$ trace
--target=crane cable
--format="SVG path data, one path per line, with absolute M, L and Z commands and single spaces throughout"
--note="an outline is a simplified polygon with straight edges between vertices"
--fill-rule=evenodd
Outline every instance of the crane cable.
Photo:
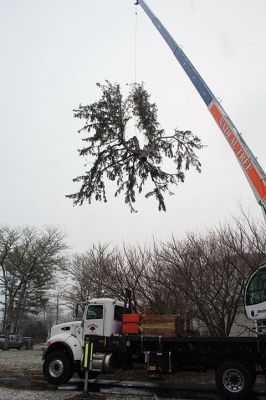
M 135 17 L 134 36 L 134 74 L 133 81 L 135 85 L 137 81 L 137 45 L 138 21 L 137 2 L 135 4 Z M 135 114 L 133 118 L 134 122 L 134 133 L 136 137 L 137 135 L 137 119 Z
M 135 3 L 135 19 L 134 36 L 134 83 L 136 83 L 137 79 L 137 36 L 138 20 L 137 3 Z

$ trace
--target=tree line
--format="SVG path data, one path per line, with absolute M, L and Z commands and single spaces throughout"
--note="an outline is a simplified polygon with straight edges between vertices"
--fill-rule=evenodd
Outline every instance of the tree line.
M 124 289 L 129 288 L 132 293 L 134 311 L 156 314 L 180 314 L 190 327 L 191 322 L 196 320 L 203 329 L 203 333 L 214 336 L 229 336 L 237 314 L 243 305 L 244 289 L 250 275 L 265 259 L 266 232 L 263 225 L 250 220 L 245 216 L 231 223 L 226 223 L 202 233 L 187 233 L 183 239 L 177 239 L 173 237 L 165 243 L 155 241 L 151 247 L 133 246 L 125 245 L 121 248 L 113 248 L 109 245 L 97 244 L 83 254 L 73 256 L 68 266 L 68 272 L 72 280 L 72 287 L 66 296 L 67 300 L 84 304 L 88 297 L 114 297 L 122 300 L 124 296 Z
M 181 240 L 174 237 L 165 242 L 154 241 L 151 246 L 129 245 L 114 247 L 110 244 L 95 244 L 82 254 L 68 254 L 65 236 L 57 228 L 49 228 L 39 231 L 33 228 L 15 229 L 6 226 L 0 227 L 0 288 L 1 292 L 0 303 L 2 310 L 2 330 L 5 334 L 24 332 L 30 321 L 35 321 L 35 327 L 42 322 L 46 323 L 45 330 L 58 319 L 58 296 L 56 304 L 52 297 L 60 292 L 60 297 L 69 308 L 76 303 L 84 305 L 88 299 L 95 297 L 111 297 L 123 300 L 126 287 L 132 291 L 134 311 L 156 314 L 180 314 L 186 322 L 188 329 L 192 328 L 193 321 L 197 321 L 197 328 L 201 328 L 202 333 L 214 336 L 229 336 L 237 314 L 243 303 L 244 289 L 249 276 L 264 260 L 265 256 L 266 233 L 263 225 L 244 216 L 229 223 L 225 223 L 201 233 L 188 233 Z

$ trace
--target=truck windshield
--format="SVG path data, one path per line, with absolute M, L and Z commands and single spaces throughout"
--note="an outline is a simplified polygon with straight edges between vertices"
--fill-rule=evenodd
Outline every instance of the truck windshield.
M 254 275 L 249 284 L 246 293 L 246 305 L 253 305 L 261 303 L 265 301 L 266 301 L 266 269 L 262 269 L 264 270 L 258 270 L 258 272 Z
M 89 305 L 87 311 L 86 319 L 88 320 L 91 319 L 102 319 L 103 317 L 103 306 L 101 305 Z

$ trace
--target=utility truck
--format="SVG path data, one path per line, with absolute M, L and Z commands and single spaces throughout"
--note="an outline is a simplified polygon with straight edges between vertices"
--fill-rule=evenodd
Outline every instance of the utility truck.
M 56 325 L 51 328 L 50 337 L 45 345 L 43 356 L 44 362 L 43 369 L 44 375 L 48 382 L 55 384 L 66 383 L 76 371 L 81 376 L 83 375 L 82 362 L 84 354 L 84 342 L 87 336 L 108 337 L 121 334 L 121 324 L 123 312 L 125 311 L 123 302 L 107 298 L 89 300 L 88 304 L 85 309 L 82 320 Z M 92 370 L 96 368 L 97 372 L 102 371 L 110 371 L 111 358 L 109 353 L 101 353 L 94 357 L 94 362 Z
M 266 263 L 252 275 L 247 285 L 245 293 L 245 309 L 248 317 L 258 322 L 257 337 L 189 337 L 180 333 L 174 336 L 142 334 L 138 327 L 142 316 L 138 314 L 130 314 L 130 310 L 124 305 L 131 303 L 108 298 L 91 299 L 87 304 L 81 321 L 61 324 L 52 327 L 50 337 L 45 346 L 43 357 L 44 361 L 43 370 L 46 380 L 53 384 L 61 384 L 67 382 L 75 372 L 82 376 L 86 370 L 91 378 L 102 372 L 107 372 L 114 368 L 144 367 L 150 373 L 175 373 L 181 370 L 201 370 L 214 369 L 217 387 L 224 395 L 237 399 L 249 398 L 258 373 L 266 375 L 266 336 L 259 333 L 265 333 L 266 305 Z M 247 145 L 218 101 L 182 50 L 143 0 L 135 2 L 141 6 L 165 40 L 207 106 L 233 151 L 266 217 L 266 196 L 265 173 Z M 124 323 L 131 324 L 130 329 L 124 329 Z
M 68 382 L 76 371 L 80 376 L 84 375 L 84 370 L 89 369 L 88 377 L 92 378 L 103 372 L 109 372 L 116 368 L 145 368 L 148 373 L 155 373 L 172 374 L 182 370 L 205 371 L 209 369 L 215 370 L 217 388 L 224 394 L 237 399 L 243 399 L 250 394 L 258 374 L 266 374 L 266 336 L 262 335 L 251 337 L 208 337 L 170 336 L 152 335 L 146 336 L 135 330 L 142 316 L 138 314 L 128 314 L 129 310 L 125 306 L 123 302 L 109 298 L 90 299 L 85 309 L 81 321 L 60 324 L 52 327 L 50 339 L 46 342 L 43 356 L 44 360 L 43 369 L 44 375 L 47 381 L 56 385 Z M 248 285 L 245 298 L 249 299 L 257 295 L 257 287 L 252 283 Z M 260 308 L 256 303 L 254 307 L 259 314 Z M 248 302 L 247 309 L 252 313 L 250 302 Z M 130 326 L 129 330 L 123 327 Z M 264 271 L 266 278 L 266 265 Z M 262 297 L 265 302 L 266 297 Z

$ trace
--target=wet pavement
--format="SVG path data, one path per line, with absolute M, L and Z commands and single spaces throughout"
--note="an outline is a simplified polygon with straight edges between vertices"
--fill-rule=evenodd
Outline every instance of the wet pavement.
M 215 385 L 209 384 L 173 384 L 157 382 L 153 382 L 109 380 L 101 380 L 89 380 L 88 391 L 93 394 L 101 393 L 108 400 L 119 400 L 117 399 L 138 400 L 144 399 L 165 400 L 173 399 L 178 400 L 222 400 L 221 396 L 217 391 Z M 46 384 L 33 384 L 29 378 L 16 377 L 11 378 L 0 378 L 0 400 L 65 400 L 78 399 L 83 392 L 84 386 L 84 382 L 80 379 L 73 379 L 67 384 L 57 387 Z M 253 396 L 247 400 L 266 400 L 266 387 L 262 385 L 255 385 Z

